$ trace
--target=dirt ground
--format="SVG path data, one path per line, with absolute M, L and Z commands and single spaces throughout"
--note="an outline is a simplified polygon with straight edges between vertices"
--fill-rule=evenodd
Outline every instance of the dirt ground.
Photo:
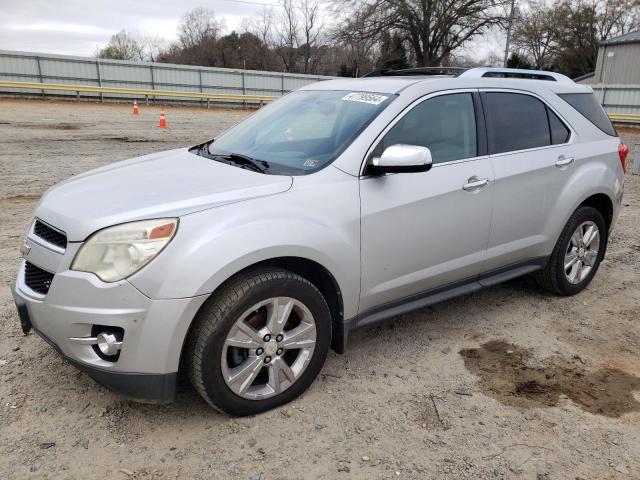
M 625 205 L 600 271 L 586 292 L 571 298 L 559 298 L 541 291 L 530 279 L 522 279 L 396 318 L 388 324 L 354 334 L 346 355 L 331 354 L 320 377 L 302 397 L 283 408 L 249 418 L 235 419 L 222 416 L 206 406 L 188 384 L 181 385 L 175 404 L 162 406 L 123 401 L 66 363 L 34 333 L 23 337 L 9 290 L 19 263 L 19 245 L 40 194 L 48 187 L 72 175 L 121 159 L 203 141 L 243 118 L 247 112 L 167 107 L 168 130 L 157 129 L 160 108 L 141 106 L 142 114 L 135 118 L 127 105 L 98 105 L 88 103 L 0 100 L 0 479 L 116 479 L 187 478 L 191 479 L 396 478 L 472 478 L 579 479 L 640 478 L 640 177 L 627 175 Z M 640 141 L 640 131 L 626 130 L 622 136 L 630 144 Z

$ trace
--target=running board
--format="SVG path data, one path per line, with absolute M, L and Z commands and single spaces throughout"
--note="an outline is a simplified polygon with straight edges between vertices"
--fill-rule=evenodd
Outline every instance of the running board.
M 387 319 L 457 297 L 469 294 L 494 285 L 540 270 L 548 262 L 548 257 L 542 257 L 504 267 L 475 278 L 458 282 L 433 290 L 408 297 L 373 308 L 345 322 L 344 327 L 344 348 L 346 349 L 346 342 L 349 331 L 381 322 Z

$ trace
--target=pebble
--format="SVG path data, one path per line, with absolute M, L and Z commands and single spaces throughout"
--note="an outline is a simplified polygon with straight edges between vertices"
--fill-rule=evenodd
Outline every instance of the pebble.
M 254 447 L 257 443 L 257 442 L 255 438 L 252 438 L 247 441 L 247 445 L 250 447 Z
M 471 391 L 464 389 L 458 389 L 454 390 L 454 393 L 461 396 L 473 396 L 473 394 Z
M 133 476 L 134 474 L 134 472 L 128 469 L 124 468 L 120 468 L 118 471 L 128 476 Z
M 0 360 L 0 366 L 3 366 L 7 364 L 7 361 L 5 360 Z
M 362 457 L 362 461 L 366 462 L 370 460 L 371 459 L 367 456 L 365 455 L 363 456 Z
M 451 348 L 450 347 L 446 347 L 442 349 L 441 348 L 441 352 L 444 354 L 447 354 L 451 352 Z
M 54 442 L 44 442 L 40 444 L 40 448 L 43 449 L 48 449 L 53 447 L 57 444 Z
M 81 440 L 80 444 L 84 449 L 88 449 L 89 445 L 89 440 L 85 439 L 83 440 Z
M 338 472 L 343 472 L 348 473 L 350 472 L 350 468 L 347 466 L 345 465 L 343 465 L 338 467 Z

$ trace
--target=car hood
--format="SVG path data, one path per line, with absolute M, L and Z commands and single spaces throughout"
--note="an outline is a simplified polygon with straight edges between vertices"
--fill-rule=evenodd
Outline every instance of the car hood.
M 280 193 L 290 189 L 293 179 L 288 176 L 268 175 L 237 167 L 195 155 L 184 148 L 154 154 L 112 164 L 71 178 L 50 188 L 42 197 L 34 215 L 65 232 L 69 241 L 82 241 L 99 229 L 116 224 L 138 220 L 163 217 L 174 217 L 243 200 Z

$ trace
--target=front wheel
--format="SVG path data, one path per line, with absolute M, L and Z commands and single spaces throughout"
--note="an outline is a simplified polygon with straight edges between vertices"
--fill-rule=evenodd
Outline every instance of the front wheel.
M 322 368 L 331 342 L 331 325 L 329 308 L 324 298 L 315 286 L 302 277 L 286 270 L 270 269 L 241 274 L 213 295 L 199 313 L 191 336 L 187 356 L 189 376 L 195 388 L 207 402 L 215 408 L 228 414 L 241 416 L 255 414 L 286 403 L 303 393 L 311 384 Z
M 537 276 L 538 282 L 545 288 L 558 294 L 567 296 L 576 294 L 583 290 L 591 281 L 595 275 L 604 256 L 607 240 L 606 224 L 601 213 L 593 207 L 583 206 L 577 209 L 567 223 L 558 240 L 547 265 Z

